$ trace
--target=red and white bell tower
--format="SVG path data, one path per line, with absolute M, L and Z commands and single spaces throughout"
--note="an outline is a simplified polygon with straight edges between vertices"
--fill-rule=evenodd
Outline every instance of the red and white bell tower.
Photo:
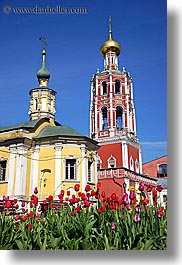
M 136 128 L 136 122 L 134 102 L 133 91 L 133 85 L 132 78 L 129 72 L 126 71 L 124 66 L 120 71 L 118 65 L 118 59 L 121 49 L 120 44 L 112 39 L 112 29 L 111 18 L 109 18 L 109 39 L 103 43 L 100 49 L 102 55 L 104 59 L 104 70 L 102 71 L 97 70 L 96 74 L 93 75 L 91 82 L 91 92 L 90 115 L 90 137 L 97 141 L 101 147 L 98 149 L 98 180 L 101 182 L 104 189 L 109 194 L 118 189 L 120 189 L 120 187 L 114 184 L 113 177 L 116 177 L 122 185 L 125 181 L 125 186 L 133 185 L 133 182 L 137 183 L 140 180 L 136 177 L 131 178 L 129 173 L 126 174 L 126 171 L 132 173 L 136 176 L 142 175 L 142 169 L 141 146 L 137 139 Z

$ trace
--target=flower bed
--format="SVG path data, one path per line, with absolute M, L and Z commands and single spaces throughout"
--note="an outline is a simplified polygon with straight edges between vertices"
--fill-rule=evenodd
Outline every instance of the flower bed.
M 165 250 L 167 247 L 167 209 L 157 204 L 155 199 L 153 206 L 149 206 L 149 200 L 141 195 L 137 202 L 135 190 L 131 187 L 129 193 L 124 193 L 122 198 L 118 198 L 115 193 L 106 198 L 105 193 L 100 193 L 100 185 L 98 182 L 97 190 L 90 190 L 89 184 L 85 188 L 85 192 L 79 192 L 80 188 L 79 184 L 74 185 L 76 194 L 71 196 L 69 191 L 65 194 L 64 190 L 61 191 L 59 197 L 59 203 L 54 201 L 52 194 L 40 204 L 38 197 L 38 191 L 36 187 L 34 193 L 31 197 L 31 201 L 27 205 L 23 201 L 20 206 L 16 200 L 10 201 L 8 197 L 4 197 L 4 209 L 1 214 L 0 219 L 0 249 L 25 250 Z M 150 190 L 154 197 L 157 189 Z M 12 207 L 17 210 L 11 212 L 7 210 Z M 139 185 L 139 191 L 143 189 L 143 185 Z

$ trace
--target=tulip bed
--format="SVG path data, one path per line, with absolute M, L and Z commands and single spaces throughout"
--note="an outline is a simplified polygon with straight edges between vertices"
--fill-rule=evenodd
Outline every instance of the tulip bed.
M 55 203 L 51 195 L 40 204 L 38 197 L 38 191 L 36 187 L 28 205 L 24 202 L 18 203 L 15 198 L 12 202 L 8 197 L 4 196 L 4 209 L 0 216 L 0 249 L 6 250 L 165 250 L 167 247 L 167 207 L 163 208 L 154 201 L 154 206 L 149 206 L 149 200 L 141 195 L 139 200 L 136 199 L 134 188 L 130 188 L 130 194 L 124 193 L 123 197 L 119 199 L 114 193 L 106 199 L 105 192 L 100 193 L 100 184 L 98 183 L 96 190 L 90 190 L 89 184 L 85 188 L 85 193 L 79 191 L 79 184 L 74 185 L 76 194 L 71 196 L 68 190 L 67 194 L 62 190 L 59 196 L 59 202 Z M 141 184 L 138 190 L 143 189 Z M 152 188 L 149 192 L 152 192 Z

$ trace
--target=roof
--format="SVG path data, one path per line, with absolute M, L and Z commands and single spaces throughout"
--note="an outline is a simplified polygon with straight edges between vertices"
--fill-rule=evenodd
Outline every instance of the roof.
M 146 162 L 142 164 L 144 165 L 150 163 L 154 161 L 156 161 L 162 158 L 167 157 L 167 153 L 166 155 L 164 155 L 160 157 L 154 159 Z
M 8 126 L 0 128 L 0 133 L 3 132 L 14 130 L 19 129 L 25 129 L 30 130 L 34 128 L 42 119 L 35 119 L 37 120 L 28 121 L 30 122 L 25 122 L 10 126 Z
M 35 139 L 39 139 L 45 137 L 64 136 L 80 136 L 84 137 L 84 135 L 83 135 L 79 132 L 75 130 L 70 127 L 66 126 L 47 126 L 45 127 L 44 127 L 36 137 L 33 138 Z

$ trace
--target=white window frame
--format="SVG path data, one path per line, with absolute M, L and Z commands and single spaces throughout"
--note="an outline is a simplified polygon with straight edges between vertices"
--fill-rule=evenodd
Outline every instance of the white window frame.
M 73 181 L 77 180 L 77 159 L 74 157 L 68 157 L 66 158 L 65 159 L 65 181 Z M 69 165 L 71 164 L 67 165 L 68 160 L 71 161 L 75 161 L 73 168 L 74 166 L 74 178 L 70 178 L 71 174 L 70 176 L 70 171 L 71 165 Z M 67 167 L 68 169 L 68 177 L 67 174 Z

